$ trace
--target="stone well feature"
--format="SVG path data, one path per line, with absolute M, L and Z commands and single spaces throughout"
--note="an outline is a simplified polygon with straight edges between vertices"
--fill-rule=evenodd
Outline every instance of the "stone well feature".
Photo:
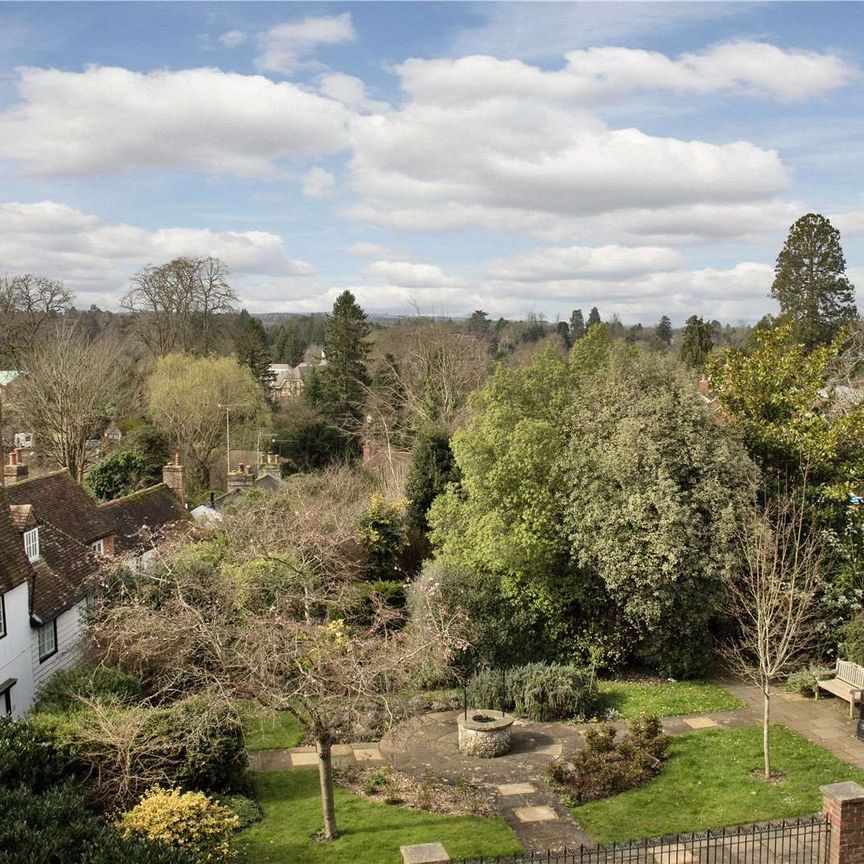
M 492 758 L 505 754 L 511 747 L 511 728 L 515 718 L 511 715 L 489 710 L 475 709 L 457 716 L 459 749 L 463 754 L 483 758 Z

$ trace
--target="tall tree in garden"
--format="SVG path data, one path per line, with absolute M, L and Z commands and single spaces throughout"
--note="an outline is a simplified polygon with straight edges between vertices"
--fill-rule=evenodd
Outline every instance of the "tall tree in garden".
M 426 430 L 420 434 L 413 449 L 411 467 L 408 474 L 405 493 L 408 500 L 406 519 L 408 526 L 428 533 L 427 514 L 435 498 L 445 492 L 448 483 L 458 480 L 458 472 L 450 446 L 449 436 L 445 432 L 434 430 Z
M 660 320 L 655 329 L 656 336 L 659 341 L 667 346 L 671 345 L 672 341 L 673 333 L 671 322 L 668 316 L 663 315 Z
M 569 326 L 570 332 L 570 337 L 573 343 L 582 338 L 585 333 L 585 324 L 583 314 L 581 309 L 574 309 L 571 314 Z M 599 313 L 598 318 L 599 321 Z
M 271 358 L 270 350 L 267 343 L 267 332 L 259 319 L 247 315 L 242 329 L 235 342 L 235 348 L 238 360 L 240 364 L 247 367 L 266 393 L 269 389 L 275 377 L 274 373 L 270 370 Z
M 601 320 L 599 312 L 596 306 L 593 306 L 590 311 L 588 317 L 586 330 L 591 327 L 600 324 Z
M 362 407 L 366 398 L 366 389 L 370 383 L 367 363 L 370 347 L 368 339 L 371 329 L 364 311 L 357 303 L 352 293 L 346 290 L 335 300 L 331 315 L 327 318 L 325 336 L 326 364 L 320 368 L 320 378 L 328 403 L 326 407 L 335 419 L 350 434 L 357 434 L 363 415 Z
M 854 288 L 845 273 L 846 264 L 840 241 L 840 233 L 826 218 L 818 214 L 810 213 L 797 220 L 791 227 L 786 241 L 777 259 L 771 294 L 779 303 L 781 314 L 798 324 L 804 343 L 809 347 L 830 342 L 844 325 L 856 319 L 857 312 L 854 300 Z
M 559 321 L 556 325 L 556 332 L 559 336 L 565 348 L 569 349 L 572 344 L 569 325 L 566 321 Z
M 699 369 L 703 367 L 713 346 L 711 324 L 704 321 L 700 316 L 692 315 L 687 320 L 681 338 L 680 357 L 688 366 Z

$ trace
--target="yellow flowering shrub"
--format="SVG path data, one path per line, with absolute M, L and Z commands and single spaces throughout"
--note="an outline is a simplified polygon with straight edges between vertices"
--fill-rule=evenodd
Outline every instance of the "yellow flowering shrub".
M 144 795 L 136 806 L 121 816 L 118 825 L 125 836 L 138 835 L 189 851 L 200 864 L 233 861 L 233 835 L 239 823 L 237 817 L 227 808 L 200 792 L 184 792 L 179 789 L 167 790 L 154 786 Z

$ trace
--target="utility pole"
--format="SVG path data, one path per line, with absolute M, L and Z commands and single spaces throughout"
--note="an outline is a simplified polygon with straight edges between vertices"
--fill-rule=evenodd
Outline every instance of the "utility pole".
M 227 470 L 226 475 L 226 489 L 229 475 L 231 470 L 230 457 L 230 410 L 235 409 L 248 407 L 248 403 L 223 404 L 218 402 L 218 407 L 225 410 L 226 414 L 226 466 Z

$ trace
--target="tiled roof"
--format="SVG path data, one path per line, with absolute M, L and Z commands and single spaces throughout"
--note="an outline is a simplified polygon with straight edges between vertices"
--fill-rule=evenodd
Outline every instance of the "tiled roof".
M 32 509 L 32 505 L 10 505 L 10 512 L 13 523 L 17 531 L 23 532 L 37 523 Z
M 8 591 L 27 581 L 32 574 L 32 569 L 24 550 L 23 541 L 13 522 L 5 490 L 0 486 L 0 591 Z
M 72 478 L 67 471 L 61 470 L 43 476 L 16 483 L 6 488 L 10 503 L 18 505 L 31 504 L 39 522 L 47 522 L 81 543 L 88 545 L 113 533 L 113 521 Z
M 117 554 L 135 551 L 147 546 L 153 533 L 161 533 L 178 523 L 191 520 L 190 516 L 172 490 L 163 483 L 156 485 L 102 505 L 99 508 L 113 519 L 115 537 L 114 548 Z
M 43 623 L 51 620 L 83 598 L 99 571 L 99 559 L 88 548 L 49 523 L 42 522 L 40 526 L 39 533 L 40 558 L 32 564 L 34 577 L 31 593 L 31 613 Z

